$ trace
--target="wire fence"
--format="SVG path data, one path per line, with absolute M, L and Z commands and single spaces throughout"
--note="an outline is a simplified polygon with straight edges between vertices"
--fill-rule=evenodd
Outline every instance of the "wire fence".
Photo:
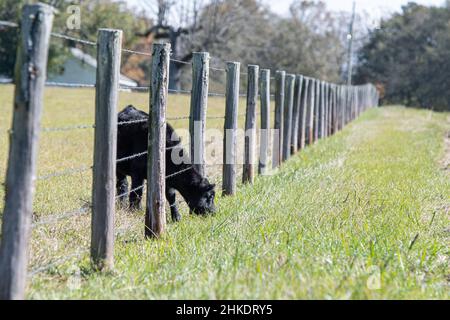
M 62 221 L 91 214 L 92 204 L 88 203 L 78 208 L 68 211 L 58 212 L 40 217 L 32 223 L 32 228 L 37 229 L 58 224 Z M 47 272 L 75 259 L 80 259 L 90 251 L 87 249 L 83 249 L 76 252 L 54 260 L 47 264 L 33 267 L 28 276 L 32 277 L 38 274 Z M 90 165 L 85 166 L 74 167 L 48 173 L 37 177 L 35 181 L 48 181 L 57 178 L 64 178 L 80 174 L 84 174 L 95 170 L 94 166 Z M 78 124 L 67 126 L 44 127 L 40 130 L 45 133 L 58 133 L 94 129 L 97 127 L 92 124 Z M 90 40 L 83 39 L 60 33 L 52 32 L 51 36 L 56 39 L 67 41 L 85 46 L 96 47 L 98 42 Z M 71 83 L 47 81 L 46 86 L 50 87 L 73 88 L 95 88 L 96 84 Z M 136 160 L 140 161 L 148 155 L 148 151 L 143 151 L 128 155 L 116 160 L 116 164 L 120 164 Z M 150 92 L 150 86 L 133 86 L 119 85 L 119 91 L 134 92 Z M 193 169 L 193 165 L 183 165 L 178 171 L 166 174 L 165 179 L 168 180 L 175 178 Z M 115 196 L 116 201 L 135 193 L 142 191 L 147 187 L 145 183 Z M 118 128 L 125 126 L 131 126 L 141 124 L 148 123 L 148 119 L 140 119 L 138 120 L 122 121 L 117 123 Z M 152 57 L 152 53 L 123 48 L 120 53 Z M 169 89 L 168 92 L 172 94 L 192 95 L 192 88 L 188 90 L 182 89 Z M 170 62 L 177 65 L 188 66 L 192 66 L 192 61 L 185 61 L 174 58 L 170 58 Z M 190 115 L 181 116 L 166 117 L 166 121 L 173 121 L 192 120 Z M 209 66 L 209 70 L 220 75 L 226 75 L 227 70 L 216 66 Z M 0 21 L 0 27 L 9 28 L 17 28 L 20 26 L 14 22 Z M 177 149 L 189 149 L 189 145 L 184 145 L 178 144 L 174 146 L 166 147 L 166 151 Z M 208 97 L 215 97 L 226 98 L 227 94 L 213 91 L 208 93 Z M 214 170 L 217 174 L 213 178 L 218 177 L 217 167 L 224 166 L 221 164 L 209 164 L 204 167 Z M 204 119 L 217 120 L 225 119 L 225 115 L 209 115 Z M 0 79 L 0 84 L 12 84 L 15 82 L 11 79 Z M 241 77 L 249 78 L 249 72 L 240 72 Z M 247 116 L 247 112 L 236 114 L 239 119 Z M 181 205 L 183 201 L 178 201 L 174 204 L 170 205 L 170 207 Z M 119 230 L 116 234 L 123 234 L 127 228 Z M 239 93 L 238 97 L 247 97 L 247 94 Z M 270 94 L 270 99 L 275 98 L 275 94 Z M 256 117 L 262 114 L 260 112 L 255 112 Z M 275 109 L 271 108 L 270 112 L 274 113 Z M 216 58 L 212 57 L 213 60 L 221 60 Z M 270 77 L 271 80 L 275 80 L 275 77 Z

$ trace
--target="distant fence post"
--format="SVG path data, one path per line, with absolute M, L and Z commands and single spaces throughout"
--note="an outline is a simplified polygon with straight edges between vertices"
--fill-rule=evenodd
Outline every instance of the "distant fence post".
M 283 133 L 283 137 L 282 162 L 288 160 L 291 154 L 291 143 L 292 123 L 293 107 L 294 99 L 295 79 L 295 75 L 290 74 L 286 76 L 285 87 L 284 117 L 283 130 L 282 135 Z
M 319 124 L 320 122 L 319 131 L 319 136 L 321 139 L 325 138 L 325 128 L 326 122 L 325 124 L 326 117 L 325 119 L 326 107 L 326 103 L 325 99 L 326 97 L 325 93 L 326 87 L 326 83 L 323 81 L 321 81 L 320 92 L 320 113 Z
M 260 147 L 258 174 L 264 174 L 267 172 L 267 168 L 269 155 L 270 131 L 270 70 L 266 69 L 261 70 L 260 83 L 261 118 L 261 124 Z
M 46 76 L 49 41 L 53 22 L 54 8 L 44 4 L 24 5 L 22 12 L 21 28 L 17 54 L 15 81 L 16 86 L 15 91 L 14 110 L 7 171 L 5 205 L 3 216 L 0 252 L 0 300 L 15 300 L 24 299 L 27 278 L 28 246 L 31 231 L 32 209 L 36 168 L 36 157 L 38 149 L 40 122 L 43 106 L 43 95 Z
M 301 115 L 302 93 L 302 89 L 304 80 L 302 75 L 296 75 L 295 79 L 294 101 L 293 104 L 292 125 L 291 134 L 291 149 L 290 151 L 292 155 L 296 154 L 298 150 L 299 146 L 299 139 L 301 127 L 300 121 Z
M 255 165 L 255 147 L 257 139 L 256 138 L 256 108 L 258 96 L 259 66 L 253 65 L 248 65 L 248 77 L 247 100 L 246 112 L 245 129 L 245 143 L 244 154 L 243 177 L 243 183 L 254 183 Z
M 227 62 L 226 68 L 227 72 L 226 97 L 226 105 L 224 129 L 223 158 L 223 195 L 234 195 L 236 192 L 236 163 L 237 123 L 238 114 L 239 96 L 240 72 L 240 62 Z
M 209 62 L 210 58 L 209 53 L 202 52 L 200 53 L 193 53 L 192 66 L 192 85 L 190 111 L 189 127 L 190 133 L 190 153 L 193 166 L 198 170 L 201 175 L 205 175 L 205 139 L 206 119 L 208 98 L 209 82 Z
M 324 121 L 324 127 L 323 125 L 324 130 L 323 135 L 324 137 L 328 137 L 329 117 L 329 86 L 328 82 L 324 82 L 324 117 L 323 115 Z
M 321 99 L 320 100 L 321 96 L 320 97 L 321 89 L 321 82 L 318 80 L 316 80 L 315 93 L 315 103 L 314 122 L 314 142 L 317 142 L 319 138 L 319 125 L 320 123 L 319 118 L 321 106 L 320 107 Z
M 338 129 L 338 112 L 337 89 L 337 85 L 333 85 L 332 88 L 332 122 L 332 133 L 333 135 L 337 133 Z
M 285 71 L 277 71 L 275 77 L 275 115 L 274 132 L 272 154 L 272 165 L 273 169 L 279 167 L 282 157 L 282 148 L 283 126 L 284 100 L 285 90 L 285 79 L 286 75 Z
M 327 85 L 327 101 L 328 99 L 327 108 L 327 136 L 331 136 L 332 134 L 332 123 L 333 119 L 332 114 L 333 103 L 332 94 L 332 85 L 333 84 L 329 83 Z
M 96 269 L 101 270 L 105 269 L 112 270 L 114 263 L 114 226 L 115 204 L 115 190 L 117 143 L 117 108 L 120 74 L 122 39 L 122 31 L 118 30 L 101 29 L 98 31 L 97 58 L 98 64 L 97 68 L 96 91 L 95 124 L 93 181 L 92 198 L 91 252 L 91 259 Z
M 304 77 L 303 80 L 302 92 L 301 97 L 301 102 L 299 120 L 299 126 L 298 147 L 299 149 L 303 149 L 305 148 L 306 140 L 307 118 L 308 101 L 309 97 L 308 94 L 310 82 L 311 82 L 310 79 Z
M 157 43 L 153 44 L 152 61 L 152 71 L 151 80 L 149 120 L 148 145 L 147 186 L 147 196 L 145 226 L 145 234 L 146 238 L 159 237 L 165 232 L 166 223 L 165 200 L 166 170 L 165 166 L 166 158 L 166 114 L 168 91 L 169 69 L 171 45 L 167 43 Z
M 315 112 L 316 86 L 317 82 L 315 79 L 311 79 L 310 82 L 309 97 L 310 97 L 309 101 L 308 112 L 307 120 L 308 126 L 308 143 L 309 145 L 313 144 L 315 136 L 315 129 L 314 125 L 315 121 Z

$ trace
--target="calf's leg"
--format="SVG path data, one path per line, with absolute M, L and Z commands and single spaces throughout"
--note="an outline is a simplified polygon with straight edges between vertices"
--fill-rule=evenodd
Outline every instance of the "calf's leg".
M 143 185 L 144 181 L 144 178 L 139 176 L 132 176 L 132 190 L 135 190 L 134 191 L 130 193 L 129 199 L 130 203 L 130 209 L 133 210 L 140 210 L 141 208 L 141 203 L 143 191 L 143 188 L 139 188 Z
M 171 188 L 166 188 L 166 197 L 169 203 L 170 207 L 172 220 L 175 222 L 177 222 L 181 220 L 181 217 L 178 210 L 176 202 L 176 194 L 175 189 Z
M 116 175 L 116 191 L 119 201 L 120 206 L 125 206 L 127 200 L 128 194 L 128 183 L 126 175 L 120 174 L 122 173 L 117 172 Z

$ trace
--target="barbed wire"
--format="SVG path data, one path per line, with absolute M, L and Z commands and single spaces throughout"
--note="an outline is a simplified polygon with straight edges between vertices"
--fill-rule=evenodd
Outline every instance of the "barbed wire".
M 208 92 L 208 96 L 217 97 L 226 97 L 226 95 L 221 93 L 210 92 L 209 94 Z
M 137 120 L 134 120 L 118 122 L 117 125 L 120 126 L 136 124 L 149 122 L 148 121 L 148 119 L 141 119 Z
M 14 83 L 14 80 L 12 79 L 0 79 L 0 84 L 10 84 Z
M 3 26 L 14 28 L 18 28 L 19 26 L 18 24 L 13 22 L 7 21 L 0 21 L 0 25 Z
M 180 64 L 189 65 L 193 64 L 191 62 L 181 61 L 183 60 L 173 59 L 171 57 L 170 61 L 173 62 Z
M 83 44 L 91 46 L 96 46 L 97 44 L 97 42 L 86 40 L 63 34 L 59 33 L 52 32 L 51 35 L 52 36 L 56 38 L 67 40 Z
M 191 94 L 191 90 L 174 89 L 168 89 L 168 92 L 171 93 L 176 93 L 187 94 Z
M 166 180 L 174 177 L 180 175 L 180 174 L 188 171 L 192 169 L 193 167 L 194 166 L 189 166 L 189 167 L 184 169 L 172 174 L 166 176 Z
M 118 199 L 125 196 L 129 195 L 134 192 L 144 189 L 145 185 L 146 184 L 144 184 L 140 186 L 130 190 L 124 193 L 118 195 L 117 194 L 115 198 Z
M 132 160 L 143 156 L 148 154 L 148 151 L 146 151 L 144 152 L 138 153 L 133 155 L 122 158 L 117 160 L 116 163 L 120 163 Z
M 46 86 L 51 87 L 56 87 L 75 88 L 94 88 L 97 86 L 94 84 L 89 84 L 73 83 L 55 82 L 46 82 Z
M 75 253 L 56 260 L 48 264 L 31 270 L 28 275 L 29 278 L 36 276 L 37 274 L 45 272 L 53 268 L 60 266 L 69 261 L 75 258 L 80 258 L 84 255 L 88 253 L 89 253 L 89 249 L 85 249 L 79 251 Z
M 79 168 L 69 169 L 65 170 L 48 174 L 46 175 L 40 176 L 35 179 L 38 181 L 45 181 L 54 178 L 73 175 L 79 173 L 83 173 L 93 169 L 93 167 L 91 166 L 84 166 Z
M 181 116 L 177 117 L 166 117 L 166 120 L 174 121 L 181 120 L 189 120 L 192 118 L 189 116 Z
M 55 214 L 48 217 L 47 217 L 41 221 L 36 222 L 32 224 L 32 228 L 40 227 L 45 225 L 54 224 L 63 220 L 69 219 L 69 218 L 77 216 L 81 216 L 87 214 L 91 209 L 90 205 L 89 207 L 82 207 L 78 209 L 59 214 Z
M 219 119 L 225 119 L 225 116 L 207 116 L 206 119 L 212 119 L 210 120 Z
M 134 54 L 138 55 L 147 56 L 151 57 L 152 55 L 151 53 L 147 53 L 139 51 L 128 49 L 122 49 L 122 52 L 130 54 Z
M 69 131 L 80 130 L 91 129 L 95 128 L 95 125 L 73 125 L 75 126 L 57 127 L 52 127 L 42 128 L 41 132 L 60 132 Z

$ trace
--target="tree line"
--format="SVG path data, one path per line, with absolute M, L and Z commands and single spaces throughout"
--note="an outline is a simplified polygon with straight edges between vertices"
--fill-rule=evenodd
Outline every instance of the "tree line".
M 450 111 L 450 0 L 442 7 L 429 7 L 411 3 L 403 7 L 401 12 L 381 22 L 380 27 L 371 32 L 366 43 L 359 52 L 359 66 L 356 76 L 356 80 L 362 83 L 369 81 L 377 84 L 382 93 L 384 103 L 405 105 L 443 111 Z
M 214 58 L 210 64 L 223 67 L 223 61 L 240 61 L 243 65 L 258 64 L 263 68 L 281 69 L 323 79 L 328 81 L 339 82 L 343 73 L 345 57 L 346 35 L 348 16 L 344 13 L 329 12 L 323 2 L 294 0 L 288 16 L 281 18 L 258 0 L 200 0 L 184 1 L 162 0 L 142 0 L 147 6 L 147 10 L 131 8 L 126 2 L 109 0 L 83 1 L 79 3 L 81 14 L 80 30 L 69 30 L 66 25 L 69 14 L 65 9 L 74 1 L 56 0 L 43 0 L 58 9 L 54 26 L 54 31 L 85 39 L 95 40 L 98 27 L 118 28 L 124 30 L 124 46 L 133 49 L 150 51 L 151 42 L 164 40 L 172 42 L 173 58 L 189 62 L 193 51 L 208 51 Z M 16 35 L 0 26 L 0 75 L 12 76 L 15 56 Z M 123 60 L 122 72 L 144 85 L 149 83 L 149 58 L 133 55 L 124 55 Z M 52 41 L 49 60 L 49 72 L 57 73 L 65 59 L 69 56 L 68 47 L 81 45 L 68 41 Z M 20 9 L 27 0 L 0 0 L 0 20 L 18 21 Z M 170 75 L 178 82 L 171 86 L 181 86 L 189 81 L 189 67 L 181 65 L 170 65 L 174 73 Z M 220 75 L 211 74 L 211 78 L 221 81 Z M 91 54 L 91 48 L 81 48 Z

